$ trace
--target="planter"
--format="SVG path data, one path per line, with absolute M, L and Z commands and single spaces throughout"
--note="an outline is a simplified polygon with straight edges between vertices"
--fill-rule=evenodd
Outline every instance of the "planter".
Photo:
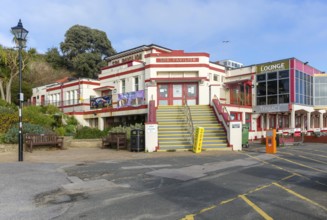
M 64 147 L 67 148 L 79 148 L 84 147 L 88 148 L 92 147 L 97 148 L 101 148 L 102 144 L 102 140 L 100 139 L 67 139 L 67 141 L 65 136 Z
M 3 152 L 18 151 L 18 144 L 0 144 L 0 153 Z
M 323 143 L 327 144 L 327 136 L 319 136 L 321 137 L 313 136 L 304 136 L 304 143 Z

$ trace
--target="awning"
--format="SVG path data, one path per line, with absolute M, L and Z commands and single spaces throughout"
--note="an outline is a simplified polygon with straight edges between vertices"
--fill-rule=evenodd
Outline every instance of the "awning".
M 226 82 L 226 81 L 223 83 L 229 85 L 234 84 L 248 84 L 252 85 L 252 80 L 246 79 L 242 80 L 230 81 Z
M 104 86 L 96 88 L 93 90 L 100 91 L 109 90 L 113 90 L 116 88 L 113 86 Z

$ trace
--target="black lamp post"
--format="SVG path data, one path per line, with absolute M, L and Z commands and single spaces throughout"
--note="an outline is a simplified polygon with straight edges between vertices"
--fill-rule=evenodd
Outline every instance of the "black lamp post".
M 15 42 L 18 47 L 19 51 L 19 92 L 18 96 L 19 100 L 19 128 L 18 141 L 19 145 L 18 152 L 18 161 L 23 161 L 23 146 L 22 125 L 22 103 L 24 100 L 24 96 L 22 92 L 22 50 L 25 46 L 26 42 L 26 37 L 28 33 L 29 32 L 25 29 L 24 29 L 22 24 L 21 19 L 20 19 L 17 26 L 11 28 L 12 31 L 15 37 Z

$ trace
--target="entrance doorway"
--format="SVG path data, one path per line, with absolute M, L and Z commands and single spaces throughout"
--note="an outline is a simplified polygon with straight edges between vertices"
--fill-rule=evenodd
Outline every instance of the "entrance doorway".
M 198 87 L 197 83 L 169 83 L 165 84 L 158 84 L 157 89 L 158 87 L 157 95 L 158 93 L 158 104 L 161 105 L 182 105 L 183 103 L 183 99 L 185 96 L 188 104 L 189 105 L 196 105 L 198 100 Z

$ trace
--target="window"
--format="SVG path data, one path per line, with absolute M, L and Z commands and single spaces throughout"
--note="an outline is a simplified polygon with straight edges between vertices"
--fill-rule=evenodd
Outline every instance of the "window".
M 313 86 L 312 79 L 313 77 L 309 75 L 298 70 L 296 70 L 295 81 L 295 91 L 296 97 L 295 102 L 299 104 L 310 105 L 314 104 L 313 103 Z
M 260 74 L 262 75 L 257 75 L 257 79 L 258 83 L 260 81 L 265 81 L 266 79 L 266 74 Z
M 126 90 L 125 79 L 122 79 L 121 82 L 121 93 L 125 93 Z
M 139 89 L 139 80 L 138 76 L 136 77 L 134 77 L 134 91 L 138 91 Z
M 213 76 L 213 81 L 217 81 L 218 83 L 219 79 L 219 75 L 215 74 Z
M 260 74 L 256 76 L 257 80 L 257 105 L 269 105 L 283 103 L 289 103 L 289 91 L 290 93 L 289 85 L 290 81 L 289 80 L 289 70 L 283 70 L 283 71 Z M 299 86 L 300 88 L 300 85 L 296 85 Z

